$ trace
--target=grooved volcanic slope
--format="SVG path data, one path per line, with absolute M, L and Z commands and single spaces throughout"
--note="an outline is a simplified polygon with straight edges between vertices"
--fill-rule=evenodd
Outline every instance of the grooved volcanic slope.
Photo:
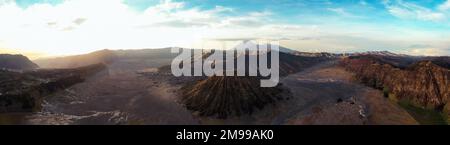
M 232 76 L 222 77 L 214 76 L 194 84 L 185 86 L 181 90 L 181 100 L 183 104 L 185 104 L 188 109 L 196 111 L 203 116 L 216 116 L 220 118 L 225 118 L 231 115 L 235 115 L 238 116 L 246 114 L 250 114 L 256 110 L 254 109 L 262 109 L 265 105 L 276 102 L 275 101 L 289 98 L 290 93 L 280 85 L 272 88 L 264 88 L 260 87 L 260 77 L 242 77 Z
M 289 98 L 290 94 L 290 90 L 283 88 L 281 84 L 272 88 L 264 88 L 260 87 L 260 80 L 264 78 L 257 76 L 247 76 L 243 77 L 233 76 L 214 76 L 195 82 L 196 79 L 186 79 L 191 81 L 184 82 L 185 86 L 181 90 L 181 102 L 190 110 L 195 111 L 202 116 L 215 116 L 221 118 L 225 118 L 229 116 L 238 116 L 246 114 L 252 114 L 257 109 L 261 109 L 268 104 L 276 102 L 278 100 Z M 280 61 L 279 65 L 280 76 L 286 76 L 290 74 L 298 72 L 313 65 L 331 59 L 327 57 L 312 57 L 300 56 L 284 52 L 280 52 Z M 249 57 L 255 57 L 255 54 L 247 53 L 236 57 L 245 57 L 246 61 L 246 72 L 250 69 L 248 62 Z M 170 73 L 170 66 L 164 66 L 159 69 L 159 73 Z M 270 52 L 259 56 L 269 57 L 270 61 Z

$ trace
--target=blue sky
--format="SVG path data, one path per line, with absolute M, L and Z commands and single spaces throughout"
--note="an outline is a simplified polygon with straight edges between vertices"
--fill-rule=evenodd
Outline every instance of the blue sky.
M 332 51 L 337 52 L 350 51 L 385 50 L 416 55 L 450 55 L 450 1 L 446 0 L 94 0 L 90 1 L 82 0 L 76 2 L 65 0 L 2 0 L 0 4 L 0 10 L 5 16 L 12 7 L 27 17 L 22 19 L 10 17 L 11 25 L 1 24 L 5 30 L 15 24 L 18 29 L 12 29 L 22 32 L 40 32 L 44 35 L 48 35 L 48 39 L 37 40 L 28 38 L 37 44 L 28 46 L 15 44 L 15 40 L 0 37 L 0 48 L 6 48 L 27 51 L 37 51 L 37 47 L 46 53 L 61 54 L 69 54 L 85 52 L 105 48 L 162 47 L 172 45 L 179 45 L 186 46 L 187 42 L 176 41 L 177 39 L 190 38 L 189 41 L 193 41 L 209 39 L 219 40 L 234 39 L 263 39 L 279 40 L 282 45 L 303 51 Z M 145 36 L 153 41 L 140 38 L 120 37 L 112 37 L 103 33 L 112 31 L 124 35 Z M 79 37 L 84 36 L 97 36 L 103 39 L 92 45 L 77 45 L 81 43 L 93 42 Z M 68 38 L 59 44 L 53 42 L 50 46 L 51 38 L 59 38 L 61 35 Z M 155 36 L 149 34 L 155 31 L 168 32 L 163 35 Z M 123 43 L 112 44 L 109 42 L 123 40 Z M 80 24 L 72 24 L 77 19 L 82 20 Z M 37 26 L 28 29 L 21 26 Z M 179 38 L 172 37 L 180 34 Z M 106 26 L 99 29 L 99 25 Z M 17 38 L 22 38 L 18 33 Z
M 392 15 L 383 0 L 297 0 L 173 0 L 173 2 L 182 2 L 186 3 L 186 9 L 193 8 L 197 8 L 205 10 L 212 9 L 218 6 L 228 7 L 234 10 L 232 13 L 228 13 L 225 15 L 238 15 L 242 13 L 258 11 L 269 11 L 273 13 L 273 18 L 278 21 L 296 24 L 321 23 L 327 22 L 320 19 L 335 19 L 340 23 L 345 20 L 349 23 L 366 23 L 389 24 L 396 24 L 405 25 L 417 28 L 432 29 L 441 30 L 450 28 L 450 20 L 448 19 L 441 22 L 436 22 L 428 20 L 424 20 L 411 18 L 403 18 Z M 408 3 L 422 7 L 434 11 L 438 10 L 440 5 L 444 4 L 447 0 L 391 0 L 393 5 L 402 5 L 398 3 Z M 159 4 L 162 0 L 125 0 L 122 2 L 139 11 L 143 11 L 149 7 Z M 15 0 L 18 6 L 25 8 L 37 4 L 48 3 L 46 4 L 56 5 L 64 2 L 64 0 Z

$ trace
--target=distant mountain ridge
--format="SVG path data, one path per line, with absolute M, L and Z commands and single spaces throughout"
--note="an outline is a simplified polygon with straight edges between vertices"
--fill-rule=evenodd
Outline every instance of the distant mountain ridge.
M 86 54 L 62 57 L 45 59 L 40 59 L 33 61 L 42 68 L 71 68 L 84 66 L 94 64 L 103 63 L 108 64 L 121 59 L 126 59 L 130 61 L 143 61 L 147 62 L 151 61 L 157 63 L 161 66 L 169 64 L 178 54 L 174 53 L 171 53 L 171 48 L 161 48 L 157 49 L 139 49 L 117 50 L 110 50 L 106 49 Z M 422 60 L 432 60 L 436 64 L 448 68 L 450 65 L 448 62 L 448 56 L 437 57 L 421 56 L 413 56 L 395 53 L 387 51 L 369 51 L 365 52 L 343 53 L 315 52 L 303 52 L 281 46 L 279 46 L 279 50 L 283 55 L 286 54 L 304 57 L 319 58 L 336 58 L 347 57 L 370 56 L 376 57 L 384 62 L 388 62 L 399 67 L 405 67 L 415 62 Z M 189 48 L 181 48 L 185 50 Z M 155 60 L 159 61 L 161 62 L 155 62 Z M 391 63 L 393 62 L 398 64 Z
M 155 60 L 162 61 L 157 63 L 162 63 L 163 66 L 171 62 L 171 60 L 178 55 L 171 53 L 171 49 L 167 48 L 161 49 L 140 49 L 118 50 L 110 50 L 106 49 L 89 53 L 87 54 L 78 55 L 62 57 L 35 60 L 33 61 L 43 68 L 72 68 L 85 66 L 99 63 L 110 64 L 116 61 L 121 60 L 130 61 L 127 63 L 136 62 L 145 62 Z
M 114 51 L 105 49 L 105 50 L 96 51 L 91 53 L 81 55 L 77 55 L 64 57 L 53 58 L 47 59 L 40 59 L 33 61 L 36 63 L 42 68 L 73 68 L 86 66 L 96 64 L 102 63 L 107 64 L 113 62 L 117 57 L 116 53 Z
M 399 54 L 388 51 L 368 51 L 366 52 L 359 52 L 351 53 L 349 54 L 353 56 L 358 55 L 370 55 L 385 56 L 409 56 L 404 54 Z
M 26 57 L 22 55 L 1 54 L 0 54 L 0 69 L 19 70 L 19 71 L 26 70 L 32 70 L 37 68 L 40 67 L 31 61 Z

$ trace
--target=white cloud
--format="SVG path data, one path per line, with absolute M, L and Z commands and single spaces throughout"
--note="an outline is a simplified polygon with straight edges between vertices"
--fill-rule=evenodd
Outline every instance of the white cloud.
M 255 11 L 232 16 L 224 15 L 226 13 L 233 13 L 234 9 L 221 6 L 217 6 L 211 9 L 204 10 L 197 8 L 186 8 L 185 3 L 166 0 L 141 12 L 134 10 L 120 0 L 69 0 L 57 5 L 37 4 L 22 9 L 12 1 L 0 4 L 0 32 L 0 39 L 5 41 L 1 44 L 6 47 L 27 51 L 45 52 L 51 55 L 86 53 L 95 50 L 107 48 L 112 49 L 145 48 L 167 47 L 171 46 L 190 47 L 193 42 L 205 39 L 250 37 L 253 38 L 277 38 L 287 36 L 292 37 L 296 36 L 300 37 L 314 33 L 314 31 L 300 27 L 287 30 L 283 29 L 284 25 L 274 23 L 269 16 L 273 14 L 269 11 Z
M 353 18 L 364 18 L 364 17 L 356 15 L 350 12 L 343 8 L 327 8 L 327 10 L 337 14 L 342 17 Z M 363 5 L 363 6 L 368 7 L 367 5 Z
M 344 15 L 348 15 L 348 13 L 342 8 L 328 8 L 328 10 L 334 12 L 338 14 Z
M 417 48 L 409 50 L 406 52 L 404 52 L 411 55 L 424 56 L 446 56 L 450 55 L 447 51 L 449 50 L 444 50 L 436 48 Z
M 437 22 L 446 20 L 447 17 L 446 14 L 440 11 L 433 10 L 428 8 L 411 3 L 402 1 L 403 0 L 388 1 L 390 0 L 384 0 L 383 2 L 386 7 L 391 14 L 397 17 L 405 19 L 414 19 L 426 21 L 432 21 Z
M 211 34 L 211 32 L 235 33 L 240 33 L 230 28 L 241 27 L 260 26 L 262 18 L 267 16 L 269 12 L 253 12 L 239 16 L 227 17 L 221 15 L 221 13 L 232 12 L 233 9 L 221 6 L 217 6 L 208 10 L 201 10 L 197 8 L 185 8 L 185 3 L 166 0 L 157 5 L 149 7 L 143 12 L 139 12 L 131 8 L 120 0 L 69 0 L 57 5 L 41 4 L 37 4 L 24 8 L 18 7 L 14 1 L 1 1 L 0 6 L 0 39 L 3 40 L 2 46 L 27 51 L 37 51 L 44 52 L 55 55 L 64 54 L 83 53 L 99 49 L 109 48 L 113 49 L 117 48 L 145 48 L 152 47 L 185 46 L 194 41 L 198 41 L 206 37 L 219 37 L 220 34 Z
M 448 0 L 442 4 L 438 7 L 440 11 L 441 10 L 443 11 L 450 10 L 450 0 Z

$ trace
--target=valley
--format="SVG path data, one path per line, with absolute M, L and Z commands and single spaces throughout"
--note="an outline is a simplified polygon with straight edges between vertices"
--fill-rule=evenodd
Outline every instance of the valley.
M 174 77 L 164 69 L 175 55 L 170 54 L 168 49 L 156 49 L 158 50 L 102 51 L 102 57 L 108 59 L 88 59 L 94 61 L 85 64 L 96 63 L 105 63 L 108 67 L 88 77 L 83 81 L 52 93 L 43 98 L 42 106 L 39 110 L 31 112 L 18 112 L 0 113 L 0 124 L 35 124 L 66 125 L 89 124 L 124 125 L 195 125 L 199 124 L 208 125 L 368 125 L 409 125 L 420 124 L 424 121 L 418 120 L 419 115 L 390 99 L 385 97 L 383 91 L 359 82 L 357 75 L 341 64 L 343 57 L 326 55 L 304 56 L 298 51 L 296 55 L 282 53 L 281 68 L 284 75 L 280 81 L 280 90 L 258 90 L 258 88 L 247 87 L 247 84 L 252 84 L 252 79 L 234 78 L 209 78 L 202 77 L 196 78 L 184 77 L 178 78 Z M 269 101 L 251 109 L 245 109 L 235 104 L 246 103 L 251 107 L 255 102 L 246 102 L 240 99 L 247 97 L 259 100 L 259 96 L 265 96 Z M 210 97 L 217 98 L 224 97 L 216 103 L 224 103 L 220 105 L 213 105 L 209 108 L 200 108 L 211 103 L 193 105 L 200 97 Z M 57 61 L 59 68 L 72 67 L 77 62 L 77 58 L 72 57 L 68 65 Z M 96 55 L 90 56 L 78 56 L 81 60 L 85 60 Z M 46 61 L 44 66 L 53 66 L 51 61 Z M 195 98 L 187 101 L 185 96 Z M 45 60 L 39 60 L 37 64 L 42 64 Z M 234 100 L 227 100 L 230 96 L 234 96 Z M 191 103 L 191 107 L 186 106 L 187 102 Z M 236 84 L 242 87 L 231 87 Z M 256 91 L 261 93 L 253 93 L 249 90 Z M 216 89 L 213 85 L 219 85 Z

